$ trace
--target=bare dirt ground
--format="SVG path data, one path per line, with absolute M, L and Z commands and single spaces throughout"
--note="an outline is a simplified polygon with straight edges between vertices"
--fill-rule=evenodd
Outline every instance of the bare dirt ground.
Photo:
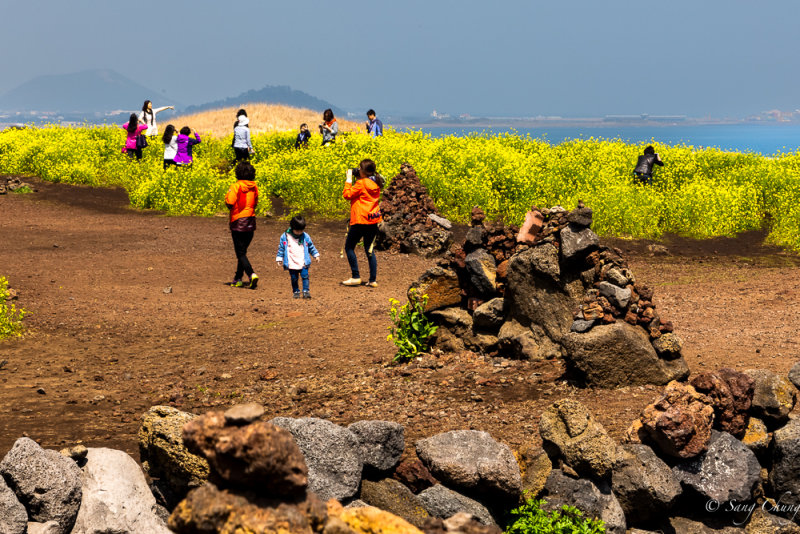
M 661 388 L 578 389 L 565 379 L 559 362 L 527 362 L 483 358 L 467 353 L 428 358 L 419 364 L 386 368 L 395 351 L 387 339 L 389 297 L 403 298 L 407 287 L 432 261 L 379 252 L 379 288 L 345 288 L 337 283 L 350 275 L 345 260 L 338 258 L 343 239 L 343 223 L 310 222 L 308 230 L 322 254 L 322 262 L 311 267 L 311 300 L 292 300 L 288 275 L 274 266 L 274 252 L 286 222 L 261 219 L 249 256 L 262 280 L 256 291 L 227 287 L 236 263 L 225 218 L 168 217 L 129 209 L 125 192 L 36 182 L 38 194 L 0 196 L 0 271 L 20 293 L 17 305 L 28 310 L 26 336 L 0 342 L 0 415 L 0 456 L 25 434 L 49 448 L 78 443 L 122 449 L 138 457 L 136 434 L 141 416 L 151 405 L 166 404 L 197 413 L 246 401 L 262 402 L 273 416 L 319 416 L 344 425 L 360 419 L 386 419 L 406 424 L 409 448 L 417 438 L 452 429 L 480 428 L 515 448 L 539 443 L 537 421 L 542 411 L 556 399 L 570 395 L 588 406 L 616 439 Z M 684 342 L 684 354 L 693 373 L 728 366 L 741 370 L 758 367 L 784 373 L 800 358 L 797 305 L 800 300 L 800 258 L 764 244 L 761 232 L 702 242 L 673 238 L 662 241 L 671 251 L 669 256 L 651 256 L 644 241 L 614 241 L 625 253 L 637 278 L 653 285 L 662 318 L 672 320 Z

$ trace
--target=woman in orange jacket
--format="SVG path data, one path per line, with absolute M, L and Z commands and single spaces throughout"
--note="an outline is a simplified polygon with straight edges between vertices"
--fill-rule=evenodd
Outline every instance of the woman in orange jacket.
M 351 277 L 341 283 L 347 286 L 355 286 L 362 285 L 355 248 L 359 241 L 363 240 L 369 266 L 369 280 L 366 285 L 370 287 L 377 287 L 377 262 L 373 248 L 377 233 L 378 225 L 382 220 L 379 204 L 380 195 L 384 184 L 384 178 L 377 173 L 374 161 L 367 159 L 360 162 L 359 169 L 348 169 L 346 182 L 344 188 L 343 197 L 351 202 L 351 213 L 348 231 L 344 247 L 351 270 Z
M 256 227 L 255 209 L 258 203 L 258 190 L 255 180 L 255 168 L 248 162 L 241 162 L 236 166 L 235 171 L 237 182 L 232 184 L 225 198 L 225 202 L 230 211 L 230 220 L 229 224 L 237 260 L 237 267 L 233 282 L 229 285 L 236 287 L 248 287 L 255 290 L 258 283 L 258 277 L 254 271 L 247 257 L 247 250 L 253 238 Z M 249 285 L 245 284 L 241 279 L 245 273 L 249 278 Z

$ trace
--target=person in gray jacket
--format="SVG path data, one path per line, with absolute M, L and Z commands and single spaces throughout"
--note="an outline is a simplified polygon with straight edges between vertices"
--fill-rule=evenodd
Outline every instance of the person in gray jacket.
M 236 157 L 236 162 L 249 160 L 250 154 L 254 152 L 251 140 L 249 124 L 249 119 L 244 110 L 239 110 L 234 128 L 234 135 L 232 144 Z
M 324 146 L 330 143 L 334 143 L 339 130 L 337 122 L 331 109 L 326 109 L 323 113 L 323 123 L 319 125 L 319 129 L 322 136 L 322 145 Z

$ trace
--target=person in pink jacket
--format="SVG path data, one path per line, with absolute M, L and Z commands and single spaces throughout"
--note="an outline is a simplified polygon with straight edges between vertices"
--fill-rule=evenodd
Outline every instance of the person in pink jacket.
M 198 134 L 187 126 L 184 126 L 177 137 L 177 153 L 173 161 L 178 165 L 189 165 L 193 162 L 192 149 L 193 145 L 200 144 L 201 140 Z M 190 133 L 194 133 L 195 139 L 191 139 L 189 136 Z
M 136 114 L 131 114 L 127 123 L 121 127 L 126 130 L 127 136 L 125 144 L 122 150 L 123 153 L 127 153 L 129 157 L 133 158 L 135 156 L 137 160 L 141 160 L 142 156 L 142 149 L 137 147 L 137 136 L 148 128 L 145 124 L 140 124 Z

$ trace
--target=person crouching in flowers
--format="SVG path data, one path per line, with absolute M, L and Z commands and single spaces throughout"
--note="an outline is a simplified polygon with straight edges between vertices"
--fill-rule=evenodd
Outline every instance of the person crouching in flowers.
M 142 149 L 137 147 L 137 137 L 148 128 L 146 124 L 140 124 L 136 114 L 131 114 L 128 122 L 121 127 L 126 130 L 127 134 L 126 141 L 124 146 L 122 152 L 127 154 L 130 158 L 134 157 L 138 160 L 141 160 L 142 156 Z
M 177 137 L 177 152 L 173 162 L 180 166 L 188 166 L 193 162 L 192 147 L 201 142 L 199 134 L 191 129 L 187 126 L 184 126 Z M 189 137 L 189 133 L 194 133 L 195 138 L 193 139 Z
M 225 203 L 230 211 L 230 219 L 229 226 L 237 259 L 237 267 L 233 281 L 230 285 L 236 287 L 246 287 L 242 279 L 245 274 L 249 277 L 249 289 L 256 289 L 259 279 L 252 267 L 247 257 L 247 250 L 253 238 L 256 227 L 255 209 L 258 203 L 258 189 L 255 180 L 255 168 L 248 162 L 240 162 L 235 169 L 235 173 L 237 180 L 229 189 L 225 198 Z

